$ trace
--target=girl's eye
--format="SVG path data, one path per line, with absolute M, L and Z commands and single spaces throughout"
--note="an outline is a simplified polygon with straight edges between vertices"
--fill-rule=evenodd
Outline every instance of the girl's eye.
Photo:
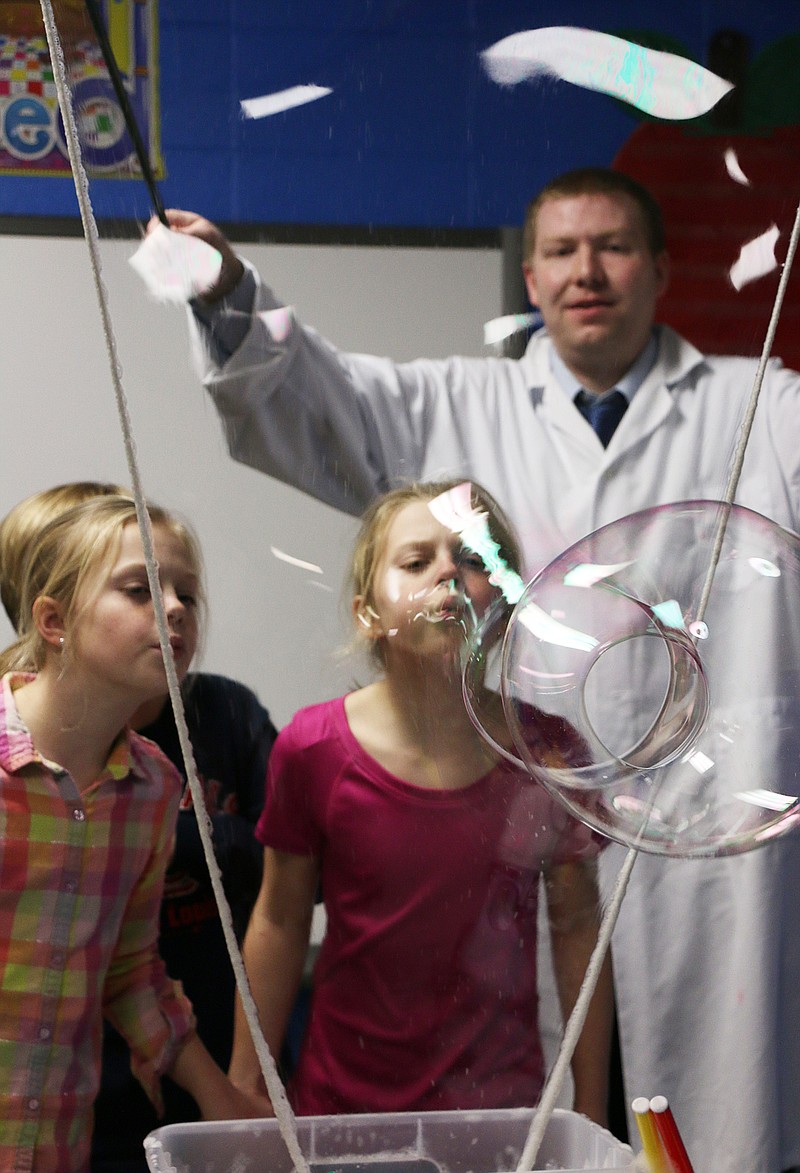
M 144 600 L 150 598 L 150 594 L 149 585 L 133 584 L 124 588 L 125 593 L 131 598 L 137 600 Z
M 179 594 L 178 598 L 182 605 L 188 608 L 193 608 L 197 606 L 197 601 L 195 596 L 190 594 Z
M 462 567 L 471 571 L 476 571 L 483 574 L 486 570 L 486 567 L 482 558 L 476 553 L 466 551 L 462 551 L 456 555 L 458 564 Z
M 403 565 L 403 569 L 412 573 L 421 571 L 426 565 L 426 561 L 421 558 L 416 558 L 405 561 Z

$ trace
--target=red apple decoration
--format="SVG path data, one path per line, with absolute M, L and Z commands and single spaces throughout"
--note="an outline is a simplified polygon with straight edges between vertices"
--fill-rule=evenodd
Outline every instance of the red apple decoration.
M 800 50 L 800 37 L 790 37 L 769 47 L 737 82 L 737 105 L 729 118 L 722 109 L 689 123 L 648 121 L 637 127 L 615 157 L 613 166 L 639 180 L 652 191 L 663 209 L 672 268 L 669 288 L 659 303 L 659 317 L 708 354 L 752 354 L 761 352 L 800 195 L 800 93 L 796 80 Z M 790 277 L 773 349 L 787 365 L 800 370 L 800 259 Z M 778 265 L 771 271 L 736 288 L 730 274 L 743 246 L 768 231 L 774 223 L 780 234 L 774 250 Z

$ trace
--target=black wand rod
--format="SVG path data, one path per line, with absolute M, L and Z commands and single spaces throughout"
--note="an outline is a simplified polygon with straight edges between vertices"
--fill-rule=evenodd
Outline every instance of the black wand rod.
M 151 165 L 148 152 L 143 140 L 108 37 L 101 13 L 95 0 L 86 0 L 86 8 L 96 36 L 136 154 L 144 181 L 148 189 L 154 210 L 160 220 L 166 227 L 170 227 Z

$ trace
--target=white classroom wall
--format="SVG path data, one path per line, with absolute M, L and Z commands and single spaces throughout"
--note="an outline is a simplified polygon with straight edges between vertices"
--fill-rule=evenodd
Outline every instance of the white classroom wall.
M 145 490 L 151 498 L 187 516 L 199 534 L 206 559 L 211 622 L 202 667 L 237 678 L 254 688 L 281 727 L 298 707 L 343 692 L 357 667 L 336 652 L 348 639 L 341 588 L 356 522 L 229 459 L 214 409 L 190 367 L 184 311 L 154 303 L 127 262 L 136 242 L 103 240 L 101 258 Z M 4 405 L 1 437 L 0 516 L 27 494 L 70 479 L 129 480 L 87 247 L 82 239 L 0 236 L 0 317 L 3 339 L 0 349 L 0 386 Z M 343 348 L 389 355 L 401 360 L 423 355 L 482 354 L 482 323 L 501 312 L 502 263 L 499 250 L 250 245 L 242 250 L 298 313 Z M 274 558 L 270 546 L 322 567 L 323 575 L 311 574 Z M 0 618 L 0 642 L 9 642 L 13 633 L 3 614 Z

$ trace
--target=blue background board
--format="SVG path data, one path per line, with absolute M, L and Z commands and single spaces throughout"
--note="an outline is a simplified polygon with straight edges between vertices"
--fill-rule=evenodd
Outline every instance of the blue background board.
M 490 80 L 480 63 L 479 53 L 501 37 L 529 28 L 564 24 L 610 32 L 656 32 L 675 38 L 695 60 L 705 62 L 709 38 L 721 28 L 734 28 L 749 37 L 751 60 L 768 45 L 800 30 L 798 0 L 674 0 L 668 5 L 619 0 L 278 0 L 159 0 L 161 144 L 167 173 L 160 186 L 165 205 L 195 208 L 223 222 L 482 229 L 520 223 L 529 196 L 551 176 L 572 166 L 608 163 L 638 124 L 637 117 L 613 99 L 550 79 L 503 89 Z M 69 178 L 0 177 L 0 215 L 77 216 L 77 203 Z M 151 206 L 143 183 L 127 180 L 92 180 L 91 193 L 97 217 L 148 218 Z M 334 93 L 318 101 L 262 120 L 244 120 L 239 100 L 307 83 L 330 86 Z

